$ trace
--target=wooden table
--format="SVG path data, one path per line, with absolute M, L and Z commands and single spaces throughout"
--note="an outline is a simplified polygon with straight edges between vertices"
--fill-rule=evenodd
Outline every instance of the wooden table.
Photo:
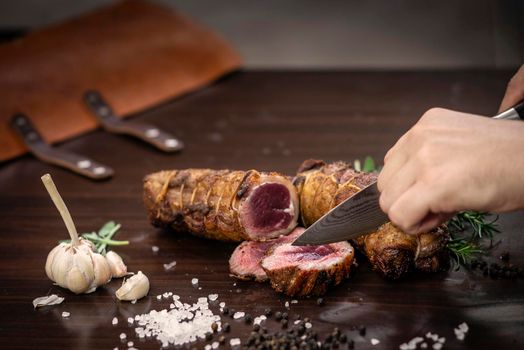
M 232 308 L 258 316 L 266 307 L 281 310 L 290 298 L 277 294 L 266 284 L 238 282 L 228 276 L 228 258 L 235 245 L 199 239 L 186 234 L 176 234 L 154 228 L 147 221 L 141 199 L 142 178 L 146 174 L 161 169 L 196 167 L 272 170 L 293 174 L 302 160 L 312 157 L 330 160 L 362 158 L 368 154 L 380 160 L 389 147 L 430 107 L 439 106 L 487 115 L 495 113 L 511 72 L 473 71 L 433 72 L 241 72 L 228 77 L 208 88 L 141 114 L 136 119 L 155 123 L 183 139 L 188 147 L 179 155 L 162 154 L 137 141 L 97 131 L 63 144 L 58 147 L 86 155 L 114 167 L 116 174 L 111 181 L 95 183 L 60 169 L 42 164 L 29 155 L 0 167 L 0 202 L 2 239 L 0 245 L 0 349 L 128 349 L 118 336 L 124 331 L 139 349 L 158 349 L 160 344 L 154 340 L 139 341 L 125 319 L 150 310 L 168 307 L 168 303 L 157 301 L 155 295 L 168 291 L 179 294 L 183 301 L 194 302 L 199 297 L 215 293 Z M 400 344 L 429 331 L 446 337 L 445 349 L 522 349 L 524 345 L 524 281 L 491 279 L 462 270 L 426 276 L 414 275 L 397 282 L 384 281 L 362 260 L 358 271 L 352 278 L 327 294 L 325 306 L 316 306 L 316 299 L 304 299 L 290 306 L 289 314 L 312 318 L 315 329 L 323 336 L 337 326 L 355 340 L 355 349 L 397 349 Z M 46 171 L 52 174 L 81 232 L 95 230 L 108 220 L 120 222 L 123 227 L 117 238 L 131 240 L 131 245 L 117 249 L 132 271 L 143 270 L 152 281 L 149 296 L 134 304 L 117 302 L 114 293 L 121 281 L 116 280 L 92 294 L 76 296 L 51 284 L 43 272 L 46 255 L 59 239 L 66 239 L 66 230 L 39 179 Z M 513 263 L 524 265 L 524 240 L 521 227 L 524 222 L 521 212 L 501 216 L 501 242 L 493 255 L 509 249 Z M 33 310 L 32 299 L 54 292 L 67 298 L 62 305 Z M 229 319 L 233 330 L 227 337 L 238 336 L 245 339 L 251 327 Z M 453 329 L 464 320 L 471 329 L 463 343 L 454 338 Z M 359 324 L 368 327 L 364 338 L 351 328 Z M 176 268 L 166 273 L 162 264 L 177 260 Z M 199 278 L 201 290 L 190 285 L 193 277 Z M 266 322 L 269 329 L 278 329 L 273 320 Z M 68 320 L 61 317 L 62 310 L 72 313 Z M 380 339 L 380 344 L 371 346 L 370 338 Z M 121 321 L 114 327 L 110 322 L 115 316 Z M 152 253 L 152 246 L 161 247 L 158 253 Z M 202 349 L 206 343 L 198 342 L 197 347 Z

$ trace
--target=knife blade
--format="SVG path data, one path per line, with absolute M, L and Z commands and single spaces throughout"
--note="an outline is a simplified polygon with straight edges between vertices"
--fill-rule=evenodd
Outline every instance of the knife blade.
M 331 243 L 353 239 L 376 230 L 379 226 L 389 221 L 388 217 L 381 209 L 379 205 L 380 192 L 378 190 L 376 181 L 374 182 L 341 203 L 332 209 L 304 231 L 292 244 L 296 246 L 311 245 L 318 245 Z M 515 106 L 504 111 L 492 118 L 494 119 L 519 120 L 524 120 L 524 100 Z
M 387 215 L 381 211 L 378 200 L 380 195 L 377 187 L 377 183 L 376 181 L 347 199 L 331 210 L 303 232 L 291 245 L 318 245 L 348 240 L 373 231 L 378 227 L 389 220 Z

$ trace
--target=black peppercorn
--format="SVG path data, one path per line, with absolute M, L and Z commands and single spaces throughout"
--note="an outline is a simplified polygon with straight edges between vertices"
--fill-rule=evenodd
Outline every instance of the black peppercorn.
M 211 327 L 212 331 L 216 333 L 218 329 L 218 324 L 215 322 L 214 321 L 211 325 Z
M 283 312 L 282 314 L 282 318 L 284 319 L 288 319 L 288 313 L 287 312 Z
M 272 309 L 270 308 L 266 308 L 264 311 L 265 316 L 270 317 L 272 314 Z
M 360 326 L 359 329 L 359 333 L 361 336 L 365 336 L 366 334 L 366 327 L 364 326 Z
M 230 324 L 226 322 L 226 323 L 223 324 L 222 328 L 224 332 L 229 332 L 230 330 Z
M 283 328 L 287 328 L 288 324 L 288 320 L 283 318 L 280 322 L 282 327 Z
M 250 324 L 252 321 L 252 316 L 250 314 L 246 314 L 244 317 L 244 320 L 246 324 Z
M 225 336 L 221 335 L 218 339 L 218 342 L 223 345 L 224 343 L 225 345 L 225 338 L 226 340 Z
M 282 319 L 282 313 L 278 311 L 275 313 L 275 318 L 278 322 L 279 321 Z
M 324 299 L 322 298 L 318 298 L 317 301 L 317 305 L 322 306 L 320 305 L 324 305 Z
M 353 340 L 349 340 L 347 344 L 347 348 L 350 349 L 354 349 L 354 342 Z
M 213 336 L 212 333 L 206 333 L 205 338 L 206 341 L 208 341 L 212 340 Z
M 229 312 L 229 308 L 227 307 L 223 307 L 222 309 L 222 313 L 225 315 L 227 315 Z

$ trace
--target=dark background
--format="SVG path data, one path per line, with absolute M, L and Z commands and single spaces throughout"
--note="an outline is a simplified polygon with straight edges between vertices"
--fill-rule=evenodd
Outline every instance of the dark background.
M 431 1 L 405 0 L 379 1 L 363 1 L 267 0 L 263 1 L 249 0 L 163 0 L 159 2 L 175 7 L 221 33 L 234 45 L 245 58 L 247 68 L 295 69 L 299 68 L 330 69 L 336 68 L 357 69 L 430 69 L 469 68 L 514 68 L 524 61 L 524 2 L 517 0 L 494 1 L 490 0 Z M 0 28 L 11 30 L 33 28 L 52 23 L 112 2 L 108 0 L 1 0 L 0 5 Z

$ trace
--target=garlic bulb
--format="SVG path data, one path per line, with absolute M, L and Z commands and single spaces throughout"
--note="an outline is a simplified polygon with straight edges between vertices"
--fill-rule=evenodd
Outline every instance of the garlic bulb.
M 112 277 L 117 277 L 115 278 L 123 277 L 127 275 L 127 267 L 124 263 L 122 259 L 118 254 L 113 251 L 108 251 L 110 252 L 107 252 L 105 257 L 108 263 L 111 270 Z
M 137 274 L 125 280 L 121 287 L 115 292 L 116 296 L 119 300 L 130 301 L 141 299 L 142 297 L 146 296 L 149 291 L 150 286 L 149 279 L 140 270 Z
M 49 174 L 42 176 L 42 180 L 54 203 L 61 215 L 68 230 L 71 239 L 71 243 L 61 243 L 49 252 L 46 262 L 45 270 L 48 277 L 55 283 L 64 288 L 68 289 L 77 294 L 93 292 L 97 287 L 106 283 L 111 279 L 111 272 L 109 264 L 104 257 L 94 251 L 94 245 L 89 241 L 78 237 L 76 229 L 70 214 L 66 206 L 56 188 Z

